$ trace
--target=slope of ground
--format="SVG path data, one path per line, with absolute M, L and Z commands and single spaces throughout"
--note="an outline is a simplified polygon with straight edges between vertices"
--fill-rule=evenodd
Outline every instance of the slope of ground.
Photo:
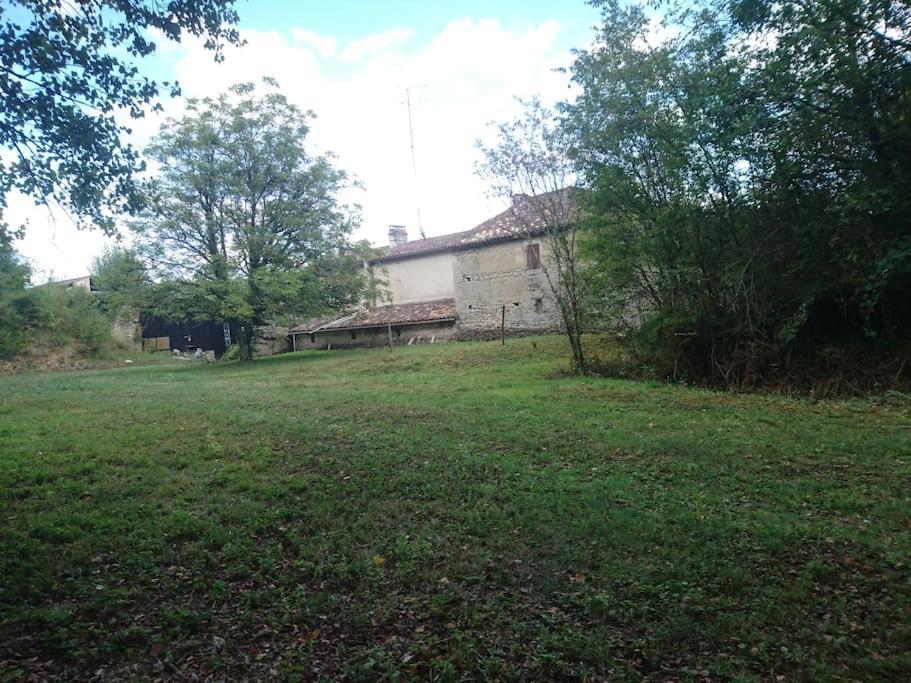
M 863 401 L 816 403 L 783 398 L 723 394 L 651 383 L 555 376 L 566 361 L 562 339 L 537 340 L 294 354 L 244 365 L 176 365 L 0 378 L 0 676 L 121 679 L 167 677 L 404 678 L 591 679 L 903 679 L 911 669 L 911 590 L 909 586 L 911 438 L 907 409 Z

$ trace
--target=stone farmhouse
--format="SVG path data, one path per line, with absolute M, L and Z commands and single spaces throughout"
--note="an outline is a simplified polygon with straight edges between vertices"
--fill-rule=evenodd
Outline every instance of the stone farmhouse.
M 366 264 L 367 274 L 387 283 L 385 299 L 376 306 L 308 321 L 291 330 L 293 348 L 336 348 L 491 338 L 500 334 L 501 326 L 508 335 L 541 334 L 560 330 L 561 319 L 547 278 L 556 276 L 546 269 L 552 258 L 546 235 L 546 223 L 536 204 L 537 199 L 517 194 L 508 209 L 469 230 L 445 235 L 409 241 L 404 226 L 391 226 L 389 230 L 390 245 L 383 253 Z

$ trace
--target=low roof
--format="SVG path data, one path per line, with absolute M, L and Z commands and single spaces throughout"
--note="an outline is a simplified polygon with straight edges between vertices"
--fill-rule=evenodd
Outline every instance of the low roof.
M 325 317 L 306 321 L 292 330 L 292 334 L 311 334 L 322 331 L 343 330 L 435 322 L 455 321 L 456 317 L 456 310 L 454 297 L 429 301 L 394 305 L 361 310 L 346 315 Z
M 550 216 L 567 206 L 570 201 L 570 187 L 561 190 L 532 197 L 524 195 L 514 195 L 511 207 L 469 230 L 429 238 L 414 240 L 401 245 L 389 248 L 385 253 L 371 260 L 371 263 L 379 263 L 452 250 L 462 249 L 510 239 L 517 239 L 544 234 L 548 226 Z
M 49 285 L 66 287 L 70 287 L 88 281 L 90 290 L 95 291 L 94 278 L 89 274 L 78 277 L 45 283 Z

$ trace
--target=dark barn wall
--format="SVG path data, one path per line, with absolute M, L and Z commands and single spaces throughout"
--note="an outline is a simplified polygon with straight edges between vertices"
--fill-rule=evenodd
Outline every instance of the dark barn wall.
M 176 349 L 187 352 L 201 348 L 205 351 L 213 350 L 218 357 L 226 351 L 223 327 L 222 323 L 211 322 L 195 324 L 179 323 L 156 318 L 152 318 L 143 322 L 142 338 L 169 337 L 170 343 L 170 349 Z

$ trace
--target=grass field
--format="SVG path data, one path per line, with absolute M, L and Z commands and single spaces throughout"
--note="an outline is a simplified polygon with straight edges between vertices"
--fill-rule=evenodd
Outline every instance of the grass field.
M 403 678 L 742 680 L 906 679 L 911 675 L 911 421 L 907 407 L 872 401 L 825 402 L 717 393 L 676 386 L 557 375 L 567 363 L 560 338 L 515 341 L 293 354 L 245 365 L 172 364 L 90 372 L 0 377 L 0 681 L 26 675 L 116 679 L 164 677 Z

